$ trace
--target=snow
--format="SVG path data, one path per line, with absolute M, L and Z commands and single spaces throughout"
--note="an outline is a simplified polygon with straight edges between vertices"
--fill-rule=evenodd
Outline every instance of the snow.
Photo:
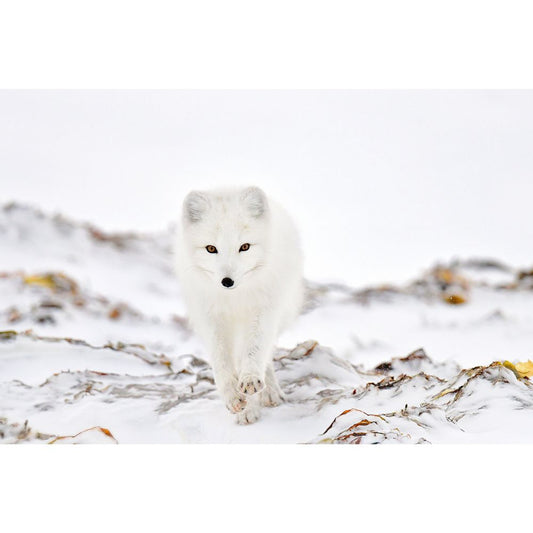
M 0 374 L 0 442 L 46 443 L 348 443 L 533 443 L 533 383 L 502 362 L 515 363 L 533 358 L 533 277 L 524 269 L 490 259 L 467 259 L 433 265 L 421 265 L 422 275 L 402 284 L 359 287 L 308 281 L 306 308 L 294 326 L 281 337 L 274 364 L 287 400 L 280 407 L 264 409 L 260 420 L 251 426 L 238 426 L 217 393 L 205 350 L 187 328 L 179 286 L 172 271 L 171 232 L 111 234 L 86 224 L 49 215 L 23 205 L 7 205 L 0 209 Z

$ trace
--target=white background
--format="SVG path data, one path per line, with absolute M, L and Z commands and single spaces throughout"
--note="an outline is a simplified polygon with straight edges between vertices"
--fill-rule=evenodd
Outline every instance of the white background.
M 178 217 L 184 195 L 193 188 L 255 183 L 286 205 L 295 217 L 302 234 L 307 276 L 316 280 L 339 280 L 355 285 L 406 280 L 437 261 L 456 257 L 492 257 L 524 267 L 532 263 L 533 224 L 529 224 L 533 189 L 533 91 L 60 91 L 0 92 L 0 199 L 24 202 L 93 222 L 107 230 L 161 230 Z

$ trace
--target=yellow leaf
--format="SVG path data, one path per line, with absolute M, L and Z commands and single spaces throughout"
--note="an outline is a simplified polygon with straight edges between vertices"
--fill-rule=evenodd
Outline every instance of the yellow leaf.
M 450 269 L 438 268 L 435 272 L 435 277 L 440 280 L 445 282 L 446 283 L 450 284 L 455 280 L 455 276 Z
M 29 275 L 23 277 L 23 281 L 29 285 L 35 285 L 47 288 L 52 290 L 55 292 L 67 292 L 73 295 L 78 294 L 78 287 L 75 281 L 64 274 L 60 272 L 53 272 L 48 273 Z
M 516 363 L 515 366 L 517 371 L 524 377 L 533 377 L 533 362 L 530 360 L 526 361 L 528 362 L 524 362 Z
M 451 393 L 456 392 L 457 389 L 447 388 L 445 389 L 435 396 L 434 395 L 433 400 L 439 399 L 440 398 L 446 395 Z
M 6 330 L 4 331 L 0 331 L 0 340 L 8 340 L 12 339 L 16 337 L 18 333 L 16 331 L 12 330 Z
M 467 301 L 465 297 L 458 294 L 453 294 L 444 297 L 444 301 L 450 304 L 454 305 L 458 305 L 463 304 Z
M 51 289 L 55 288 L 56 285 L 52 276 L 50 275 L 35 275 L 31 276 L 25 276 L 24 281 L 26 284 L 43 286 Z
M 503 366 L 513 371 L 517 377 L 521 378 L 526 377 L 533 377 L 533 362 L 529 359 L 528 362 L 521 362 L 514 364 L 507 360 L 503 362 Z

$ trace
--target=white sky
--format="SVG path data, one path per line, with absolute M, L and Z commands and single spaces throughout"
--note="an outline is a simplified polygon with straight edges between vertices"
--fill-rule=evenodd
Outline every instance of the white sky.
M 456 256 L 490 256 L 521 265 L 533 264 L 533 92 L 461 91 L 7 91 L 0 91 L 0 200 L 26 202 L 100 225 L 104 229 L 159 230 L 177 218 L 183 196 L 192 188 L 238 184 L 257 184 L 282 202 L 294 215 L 302 233 L 308 278 L 344 281 L 356 285 L 408 279 L 435 261 Z

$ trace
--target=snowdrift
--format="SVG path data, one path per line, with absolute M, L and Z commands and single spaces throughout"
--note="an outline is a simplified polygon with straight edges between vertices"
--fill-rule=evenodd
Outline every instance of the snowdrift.
M 264 409 L 262 419 L 251 426 L 238 426 L 223 405 L 215 388 L 207 354 L 188 329 L 178 284 L 172 272 L 172 230 L 156 235 L 108 234 L 90 225 L 46 215 L 33 208 L 11 204 L 0 209 L 0 443 L 339 443 L 362 444 L 389 443 L 454 443 L 533 442 L 533 364 L 527 361 L 533 357 L 533 271 L 486 259 L 457 260 L 437 265 L 405 285 L 355 289 L 339 284 L 308 282 L 306 307 L 298 323 L 281 338 L 274 365 L 287 400 L 279 407 Z

